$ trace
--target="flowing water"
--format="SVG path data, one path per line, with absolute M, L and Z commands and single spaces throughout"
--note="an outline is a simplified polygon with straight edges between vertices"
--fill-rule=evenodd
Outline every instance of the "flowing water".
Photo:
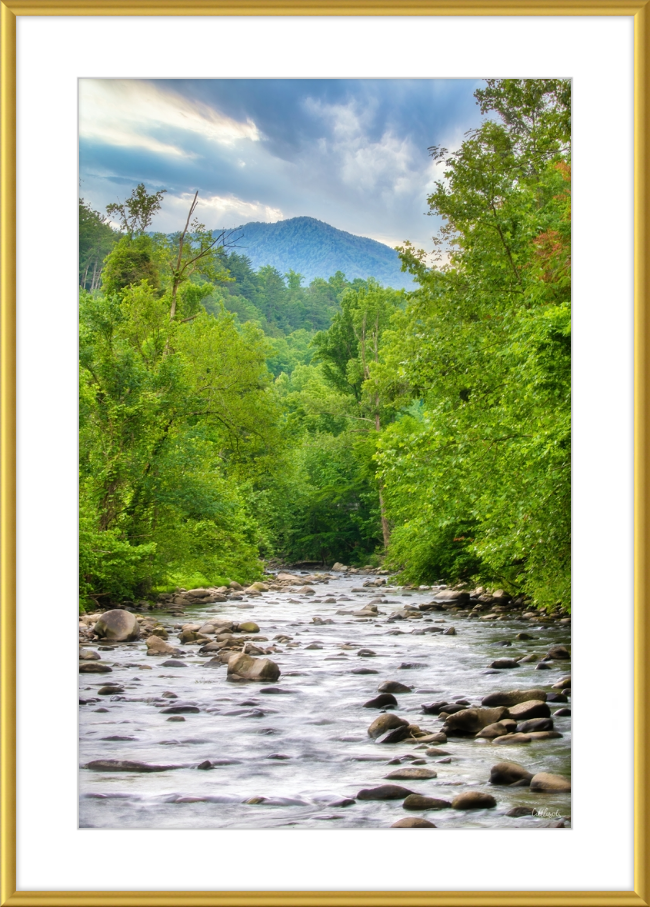
M 188 608 L 182 619 L 163 613 L 156 615 L 169 630 L 169 644 L 177 645 L 175 625 L 213 618 L 257 621 L 268 646 L 276 635 L 285 634 L 301 645 L 289 648 L 281 642 L 272 658 L 283 671 L 279 682 L 266 685 L 227 681 L 225 666 L 208 668 L 197 647 L 187 646 L 183 667 L 162 667 L 163 657 L 147 657 L 144 641 L 122 644 L 100 653 L 112 674 L 80 676 L 80 828 L 384 828 L 409 815 L 424 816 L 439 828 L 496 827 L 549 827 L 570 814 L 570 795 L 489 785 L 490 766 L 500 761 L 517 761 L 530 770 L 570 775 L 570 716 L 553 719 L 563 737 L 504 747 L 476 738 L 451 738 L 442 747 L 452 758 L 425 755 L 426 743 L 376 744 L 366 730 L 380 712 L 363 707 L 384 680 L 397 680 L 414 688 L 388 710 L 433 733 L 441 727 L 441 719 L 421 713 L 422 703 L 465 698 L 475 706 L 491 691 L 536 687 L 546 689 L 569 671 L 570 662 L 554 662 L 550 670 L 538 671 L 534 663 L 486 674 L 493 659 L 532 653 L 544 655 L 552 644 L 569 644 L 569 626 L 526 620 L 515 614 L 488 621 L 469 619 L 467 611 L 425 612 L 422 618 L 388 623 L 387 615 L 405 605 L 431 601 L 431 592 L 360 588 L 365 576 L 332 576 L 327 585 L 316 584 L 314 596 L 270 591 L 255 599 Z M 397 801 L 356 801 L 345 806 L 337 804 L 362 790 L 389 783 L 397 783 L 415 792 L 450 801 L 470 788 L 487 791 L 497 799 L 497 808 L 467 812 L 451 809 L 410 813 Z M 388 761 L 404 756 L 421 758 L 438 773 L 435 779 L 385 782 L 385 775 L 400 767 Z M 174 768 L 152 773 L 91 771 L 82 766 L 97 759 L 131 760 Z M 174 722 L 161 710 L 177 701 L 162 698 L 167 691 L 200 709 Z M 375 599 L 380 614 L 373 620 L 336 612 L 357 610 Z M 514 806 L 535 807 L 540 814 L 516 819 L 504 814 Z M 121 684 L 123 694 L 98 697 L 97 690 L 107 682 Z M 455 626 L 457 635 L 439 635 L 434 628 Z M 523 630 L 535 638 L 529 642 L 514 639 Z M 215 765 L 211 770 L 197 770 L 206 759 Z M 372 649 L 374 657 L 358 656 L 361 648 Z M 314 615 L 333 623 L 314 625 Z M 550 703 L 552 713 L 562 705 Z

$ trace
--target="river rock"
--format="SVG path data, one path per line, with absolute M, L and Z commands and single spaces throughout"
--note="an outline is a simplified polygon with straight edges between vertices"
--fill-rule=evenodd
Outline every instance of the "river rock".
M 485 727 L 508 716 L 508 709 L 501 707 L 494 708 L 467 708 L 447 716 L 443 730 L 448 736 L 473 736 Z
M 534 816 L 534 810 L 529 807 L 520 806 L 518 807 L 514 807 L 506 812 L 505 815 L 508 817 L 521 818 L 519 817 Z
M 83 649 L 83 648 L 79 650 L 79 659 L 82 661 L 98 661 L 102 659 L 98 652 L 90 649 Z
M 456 602 L 454 603 L 468 602 L 470 598 L 470 594 L 464 591 L 445 589 L 447 590 L 441 590 L 436 592 L 433 599 L 435 603 L 442 602 Z
M 531 689 L 529 690 L 516 690 L 497 692 L 491 693 L 482 699 L 482 705 L 487 707 L 502 706 L 509 707 L 524 702 L 532 700 L 546 701 L 547 694 L 544 690 L 538 689 Z
M 85 661 L 79 664 L 79 674 L 96 674 L 112 672 L 112 668 L 100 662 L 92 661 Z
M 374 739 L 377 744 L 391 744 L 399 742 L 405 739 L 409 734 L 409 725 L 404 725 L 389 730 Z
M 409 722 L 391 713 L 386 713 L 377 717 L 368 728 L 368 734 L 372 739 L 376 739 L 380 737 L 388 731 L 401 727 L 408 727 Z
M 566 717 L 571 716 L 571 709 L 564 707 L 559 709 L 554 713 L 554 717 Z
M 431 769 L 415 767 L 405 767 L 394 771 L 383 777 L 388 780 L 427 780 L 437 777 L 437 772 Z
M 269 682 L 273 683 L 279 679 L 281 672 L 277 664 L 269 658 L 255 658 L 242 653 L 237 655 L 237 653 L 230 656 L 228 663 L 227 672 L 229 676 L 234 675 L 243 679 L 261 682 Z
M 571 686 L 571 676 L 569 675 L 562 678 L 552 685 L 554 690 L 570 690 Z
M 417 811 L 426 810 L 437 810 L 451 807 L 451 803 L 448 801 L 417 794 L 411 794 L 405 798 L 402 805 L 404 809 Z
M 541 717 L 539 718 L 534 718 L 523 722 L 518 728 L 519 732 L 527 734 L 531 732 L 548 731 L 554 730 L 553 719 L 548 717 Z
M 512 745 L 527 744 L 532 742 L 532 737 L 529 735 L 518 733 L 508 734 L 494 739 L 492 744 L 499 745 Z
M 564 735 L 554 730 L 549 730 L 547 731 L 531 731 L 527 732 L 527 736 L 529 736 L 533 741 L 538 740 L 543 740 L 560 738 Z
M 570 653 L 566 647 L 559 645 L 550 648 L 545 658 L 560 660 L 570 659 L 571 657 Z
M 491 808 L 496 807 L 496 801 L 494 797 L 486 792 L 475 790 L 471 790 L 461 794 L 452 801 L 452 808 L 460 810 L 469 810 Z
M 375 708 L 380 709 L 389 706 L 395 706 L 398 704 L 396 699 L 392 694 L 387 693 L 381 694 L 374 698 L 364 703 L 364 708 Z
M 101 638 L 114 641 L 128 641 L 138 639 L 140 634 L 139 625 L 135 616 L 130 612 L 120 609 L 114 609 L 103 613 L 93 627 L 93 631 L 95 635 Z
M 84 766 L 88 770 L 111 772 L 129 772 L 144 773 L 168 771 L 179 767 L 172 765 L 156 765 L 135 761 L 125 760 L 106 759 L 102 760 L 95 760 L 88 763 Z
M 509 707 L 509 715 L 517 722 L 535 718 L 545 718 L 550 717 L 550 709 L 546 702 L 535 700 L 529 700 Z
M 199 713 L 200 709 L 192 703 L 177 702 L 161 710 L 161 714 L 178 714 Z
M 519 662 L 515 659 L 501 658 L 503 659 L 497 659 L 491 663 L 489 667 L 497 669 L 510 669 L 519 667 Z
M 499 737 L 514 732 L 517 727 L 516 722 L 511 719 L 504 719 L 503 721 L 494 723 L 487 726 L 477 733 L 476 737 L 489 739 Z
M 391 680 L 392 681 L 387 681 L 379 685 L 377 689 L 379 693 L 389 693 L 393 694 L 398 693 L 407 693 L 412 692 L 412 687 L 411 687 L 399 682 Z
M 562 776 L 550 773 L 541 772 L 534 775 L 531 780 L 530 787 L 531 791 L 544 792 L 568 792 L 572 789 L 570 780 Z
M 169 659 L 161 663 L 161 666 L 166 667 L 181 667 L 185 668 L 188 666 L 184 662 L 177 659 Z
M 425 750 L 425 755 L 432 757 L 443 756 L 447 756 L 451 755 L 449 752 L 443 749 L 435 747 L 430 747 Z
M 357 655 L 363 657 L 376 657 L 376 652 L 368 648 L 363 648 L 357 651 Z
M 408 795 L 414 792 L 398 785 L 388 785 L 382 785 L 375 788 L 367 789 L 362 789 L 357 795 L 357 800 L 381 800 L 379 801 L 405 799 Z
M 118 684 L 106 684 L 98 689 L 98 695 L 114 695 L 119 693 L 124 692 L 124 687 Z
M 391 825 L 391 828 L 437 828 L 434 824 L 424 818 L 418 817 L 404 817 Z
M 152 656 L 178 655 L 181 651 L 166 643 L 163 639 L 156 635 L 152 635 L 146 639 L 147 655 Z
M 257 633 L 260 631 L 260 627 L 256 623 L 252 621 L 248 621 L 239 625 L 239 631 L 245 633 Z
M 489 783 L 496 785 L 511 785 L 523 781 L 529 782 L 533 777 L 533 773 L 531 773 L 518 763 L 510 762 L 501 762 L 491 766 Z

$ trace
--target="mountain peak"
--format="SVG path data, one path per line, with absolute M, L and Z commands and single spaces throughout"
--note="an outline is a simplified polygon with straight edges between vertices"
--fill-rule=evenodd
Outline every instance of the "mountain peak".
M 248 257 L 254 269 L 267 265 L 274 266 L 282 275 L 292 270 L 303 275 L 307 283 L 318 277 L 326 279 L 341 270 L 348 279 L 375 277 L 380 283 L 398 289 L 412 287 L 412 278 L 402 271 L 398 254 L 385 244 L 341 230 L 315 218 L 307 216 L 298 216 L 273 223 L 250 222 L 235 228 L 240 237 L 235 251 Z

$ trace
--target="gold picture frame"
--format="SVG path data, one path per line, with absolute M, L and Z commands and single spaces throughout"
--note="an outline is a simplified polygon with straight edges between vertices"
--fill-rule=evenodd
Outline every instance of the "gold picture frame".
M 0 594 L 1 598 L 0 801 L 0 907 L 93 907 L 98 904 L 125 907 L 320 907 L 520 907 L 638 907 L 650 904 L 646 867 L 650 861 L 648 844 L 649 796 L 648 684 L 650 675 L 645 662 L 649 640 L 647 613 L 650 581 L 648 459 L 650 352 L 649 281 L 650 255 L 649 191 L 650 119 L 650 0 L 405 0 L 399 4 L 392 0 L 142 0 L 0 0 L 0 128 L 1 132 L 0 209 Z M 16 17 L 21 16 L 99 16 L 287 15 L 398 16 L 628 16 L 634 19 L 634 232 L 634 349 L 635 359 L 634 574 L 635 732 L 634 755 L 634 891 L 446 891 L 363 892 L 321 891 L 203 891 L 16 891 L 16 876 L 16 400 Z

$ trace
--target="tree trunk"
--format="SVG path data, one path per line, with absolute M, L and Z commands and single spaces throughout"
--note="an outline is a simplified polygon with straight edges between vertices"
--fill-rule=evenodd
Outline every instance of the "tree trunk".
M 383 536 L 384 548 L 387 548 L 390 540 L 390 529 L 388 520 L 385 513 L 385 509 L 381 485 L 378 485 L 378 491 L 380 508 L 382 529 Z

